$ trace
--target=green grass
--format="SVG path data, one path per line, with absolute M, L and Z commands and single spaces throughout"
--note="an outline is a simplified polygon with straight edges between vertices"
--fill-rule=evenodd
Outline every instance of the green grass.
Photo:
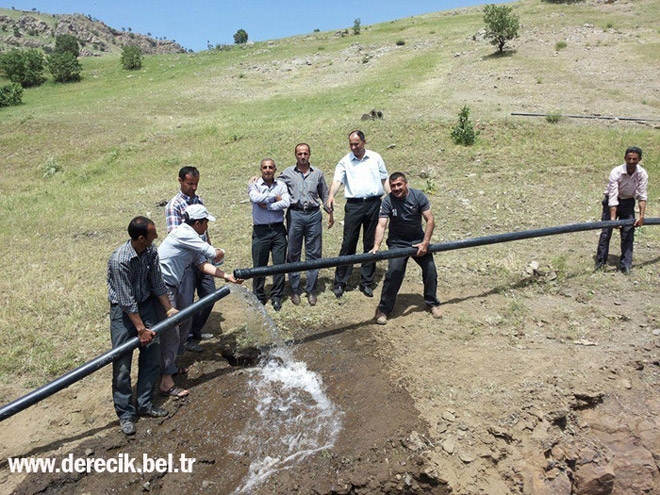
M 471 38 L 483 26 L 481 8 L 432 14 L 368 27 L 358 36 L 320 33 L 223 50 L 189 54 L 145 57 L 142 71 L 124 72 L 117 55 L 83 60 L 83 82 L 65 85 L 47 84 L 24 91 L 23 105 L 0 109 L 0 147 L 3 151 L 4 176 L 0 184 L 0 239 L 4 252 L 0 265 L 6 275 L 0 282 L 0 332 L 6 339 L 0 354 L 0 379 L 30 386 L 43 383 L 109 348 L 105 272 L 109 254 L 126 238 L 126 227 L 133 215 L 146 214 L 155 220 L 162 239 L 165 233 L 164 210 L 158 205 L 176 193 L 178 168 L 190 164 L 201 168 L 201 194 L 218 220 L 212 227 L 212 238 L 228 251 L 228 268 L 250 267 L 250 210 L 246 200 L 246 183 L 264 156 L 273 156 L 281 169 L 293 163 L 293 145 L 304 140 L 312 145 L 312 161 L 330 177 L 338 159 L 347 152 L 346 135 L 354 127 L 365 130 L 369 147 L 382 153 L 390 172 L 401 170 L 409 175 L 412 187 L 425 188 L 430 194 L 439 223 L 433 242 L 597 219 L 600 197 L 608 169 L 621 162 L 624 148 L 633 143 L 645 149 L 644 162 L 652 177 L 659 177 L 660 139 L 656 128 L 635 124 L 563 119 L 552 125 L 542 119 L 510 117 L 511 111 L 561 109 L 565 113 L 629 111 L 658 117 L 658 97 L 651 84 L 642 92 L 602 77 L 595 89 L 590 75 L 578 71 L 608 47 L 585 49 L 587 43 L 571 43 L 555 58 L 552 44 L 532 44 L 546 28 L 545 40 L 553 39 L 552 29 L 579 31 L 586 22 L 601 27 L 611 20 L 618 30 L 641 35 L 607 40 L 635 63 L 626 67 L 649 81 L 658 79 L 660 31 L 636 29 L 640 11 L 649 24 L 657 25 L 659 7 L 649 0 L 633 4 L 627 14 L 606 13 L 600 6 L 588 4 L 555 5 L 532 0 L 514 5 L 525 27 L 510 56 L 492 58 L 493 46 Z M 560 265 L 561 272 L 575 270 L 562 256 L 567 238 L 517 245 L 515 258 L 508 258 L 510 247 L 491 248 L 499 260 L 489 266 L 488 282 L 498 287 L 519 279 L 515 264 L 535 254 L 544 265 Z M 449 135 L 458 111 L 467 104 L 479 136 L 473 147 L 454 146 Z M 334 227 L 324 238 L 325 255 L 337 255 L 342 229 Z M 607 67 L 598 62 L 598 73 L 622 75 L 621 57 L 610 57 Z M 658 181 L 652 179 L 649 216 L 657 216 Z M 383 110 L 383 120 L 360 121 L 361 115 L 373 109 Z M 334 319 L 325 312 L 308 323 L 326 325 Z M 645 242 L 658 244 L 659 234 L 649 228 Z M 284 323 L 293 329 L 297 320 L 282 316 Z M 523 314 L 522 308 L 510 306 L 511 314 Z M 55 163 L 56 173 L 43 175 Z M 584 248 L 584 238 L 577 238 L 578 248 Z M 419 172 L 431 171 L 429 180 Z M 567 8 L 572 15 L 558 16 Z

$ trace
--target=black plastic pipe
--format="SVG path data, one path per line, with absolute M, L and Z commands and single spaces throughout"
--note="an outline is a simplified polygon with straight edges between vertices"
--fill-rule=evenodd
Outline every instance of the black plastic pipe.
M 556 117 L 567 118 L 590 119 L 619 120 L 622 121 L 638 121 L 642 122 L 649 121 L 660 121 L 660 119 L 653 118 L 633 117 L 619 117 L 611 116 L 589 115 L 562 115 L 560 114 Z M 555 116 L 555 114 L 532 113 L 518 112 L 512 112 L 511 115 L 514 116 L 545 117 L 550 115 Z
M 331 258 L 325 258 L 301 262 L 289 263 L 254 268 L 238 269 L 233 272 L 236 278 L 246 279 L 284 273 L 298 272 L 308 270 L 372 262 L 388 259 L 413 255 L 417 252 L 417 248 L 398 248 L 374 253 L 367 253 Z M 607 221 L 573 224 L 555 227 L 507 233 L 429 245 L 429 252 L 439 252 L 524 239 L 606 228 L 610 228 L 633 224 L 634 220 L 625 220 Z M 650 218 L 644 220 L 644 225 L 660 225 L 660 218 Z
M 0 422 L 35 404 L 106 366 L 120 356 L 139 347 L 140 342 L 138 337 L 134 337 L 120 346 L 116 347 L 53 381 L 14 401 L 0 408 Z M 158 335 L 164 330 L 180 323 L 184 320 L 193 316 L 204 308 L 210 306 L 230 293 L 230 287 L 226 285 L 212 293 L 199 300 L 170 318 L 165 319 L 150 329 Z

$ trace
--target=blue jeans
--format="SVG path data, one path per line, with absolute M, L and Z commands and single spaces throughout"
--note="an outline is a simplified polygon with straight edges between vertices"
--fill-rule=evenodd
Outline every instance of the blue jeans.
M 160 344 L 153 339 L 150 345 L 139 347 L 139 353 L 136 400 L 138 411 L 150 409 L 156 382 L 160 374 Z M 133 351 L 124 354 L 113 361 L 113 378 L 112 383 L 113 399 L 115 410 L 120 420 L 129 419 L 133 420 L 136 415 L 136 406 L 133 400 L 133 390 L 131 384 L 131 367 Z M 117 305 L 112 304 L 110 310 L 110 326 L 111 340 L 113 349 L 137 336 L 137 330 L 125 312 Z M 151 328 L 157 324 L 159 320 L 157 308 L 158 300 L 154 298 L 150 298 L 139 304 L 139 313 L 146 327 Z
M 202 272 L 196 266 L 190 266 L 185 272 L 179 287 L 182 292 L 187 294 L 191 294 L 190 305 L 193 302 L 195 289 L 199 299 L 216 292 L 215 280 L 213 276 Z M 202 330 L 206 323 L 213 309 L 213 304 L 202 310 L 192 317 L 190 331 L 188 336 L 197 341 L 201 341 Z M 175 306 L 179 309 L 184 309 L 177 306 Z

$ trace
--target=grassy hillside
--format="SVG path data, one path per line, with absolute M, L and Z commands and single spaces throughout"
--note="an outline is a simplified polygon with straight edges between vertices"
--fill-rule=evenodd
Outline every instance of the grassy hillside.
M 229 268 L 250 267 L 250 210 L 246 202 L 246 182 L 265 155 L 273 157 L 281 169 L 293 163 L 293 145 L 304 140 L 312 146 L 312 161 L 330 176 L 338 159 L 348 151 L 346 134 L 355 127 L 365 130 L 369 146 L 383 154 L 389 170 L 409 173 L 412 185 L 429 191 L 439 222 L 434 241 L 597 219 L 607 171 L 622 161 L 623 149 L 632 143 L 645 149 L 644 162 L 652 177 L 648 216 L 658 216 L 659 123 L 565 119 L 553 125 L 540 118 L 510 117 L 511 111 L 660 118 L 660 4 L 651 0 L 563 5 L 526 0 L 512 5 L 522 21 L 521 36 L 502 57 L 477 34 L 483 27 L 481 8 L 431 14 L 363 28 L 360 36 L 318 33 L 221 51 L 146 57 L 143 70 L 133 74 L 122 70 L 118 56 L 82 59 L 84 81 L 66 85 L 47 84 L 25 91 L 22 106 L 0 109 L 0 146 L 5 173 L 0 185 L 0 240 L 4 251 L 0 266 L 6 275 L 0 282 L 0 333 L 5 337 L 0 356 L 0 380 L 28 387 L 41 384 L 109 348 L 105 272 L 108 256 L 126 237 L 126 227 L 133 215 L 146 214 L 155 220 L 162 239 L 166 231 L 162 203 L 177 192 L 176 172 L 183 165 L 196 165 L 202 172 L 200 193 L 218 220 L 212 227 L 212 238 L 227 251 Z M 462 105 L 468 105 L 480 133 L 476 145 L 466 148 L 452 144 L 449 136 Z M 335 256 L 342 238 L 339 227 L 325 235 L 325 256 Z M 657 246 L 660 232 L 652 227 L 640 233 L 641 242 Z M 383 120 L 361 121 L 360 117 L 374 108 L 383 112 Z M 563 245 L 558 241 L 538 256 L 552 258 Z

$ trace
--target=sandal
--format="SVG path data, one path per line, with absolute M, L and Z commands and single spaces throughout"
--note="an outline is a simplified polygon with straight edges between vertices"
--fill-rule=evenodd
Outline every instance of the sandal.
M 170 397 L 177 399 L 183 398 L 189 395 L 189 391 L 185 390 L 180 387 L 174 385 L 166 391 L 161 390 L 160 393 L 161 396 Z
M 187 368 L 177 367 L 177 368 L 176 372 L 171 375 L 173 376 L 184 375 L 188 373 L 189 369 Z

